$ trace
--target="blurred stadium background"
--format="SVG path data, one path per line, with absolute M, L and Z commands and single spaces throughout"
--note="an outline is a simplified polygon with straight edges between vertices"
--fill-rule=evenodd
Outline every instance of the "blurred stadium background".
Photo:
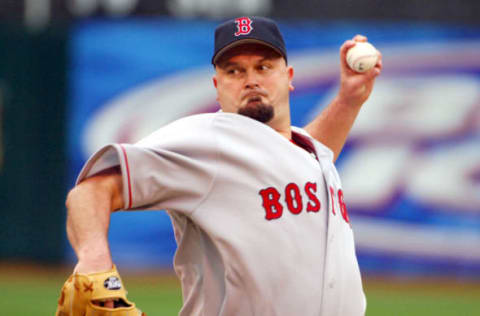
M 217 23 L 229 17 L 243 15 L 265 15 L 277 19 L 284 33 L 291 63 L 295 68 L 295 91 L 292 97 L 293 120 L 296 125 L 304 124 L 328 103 L 338 86 L 338 47 L 347 39 L 362 33 L 383 52 L 384 69 L 371 98 L 364 107 L 338 163 L 357 243 L 357 251 L 369 303 L 367 315 L 480 315 L 480 24 L 479 20 L 480 2 L 411 0 L 399 1 L 358 0 L 317 1 L 257 0 L 226 1 L 222 0 L 1 0 L 0 5 L 0 199 L 0 309 L 3 315 L 53 315 L 60 287 L 76 261 L 66 240 L 64 199 L 85 159 L 105 142 L 134 142 L 167 122 L 188 114 L 216 110 L 215 93 L 211 84 L 212 67 L 209 62 L 213 48 L 213 29 Z M 171 266 L 175 245 L 169 218 L 162 212 L 114 213 L 110 234 L 114 259 L 126 277 L 131 297 L 150 315 L 176 315 L 182 297 Z

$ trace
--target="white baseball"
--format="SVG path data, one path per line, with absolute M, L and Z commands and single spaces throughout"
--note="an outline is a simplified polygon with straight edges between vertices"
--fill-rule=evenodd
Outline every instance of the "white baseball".
M 375 47 L 371 44 L 367 42 L 356 42 L 355 46 L 349 49 L 347 53 L 346 58 L 347 63 L 351 69 L 357 72 L 361 73 L 365 72 L 374 67 L 378 60 L 379 54 Z

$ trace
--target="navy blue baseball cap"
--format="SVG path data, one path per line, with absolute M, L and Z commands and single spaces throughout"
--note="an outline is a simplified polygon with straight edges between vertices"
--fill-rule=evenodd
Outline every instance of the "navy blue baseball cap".
M 274 21 L 264 17 L 242 17 L 230 20 L 223 23 L 216 28 L 215 33 L 214 53 L 212 59 L 212 64 L 215 65 L 219 58 L 228 50 L 236 46 L 247 43 L 255 43 L 262 44 L 269 47 L 278 53 L 287 61 L 287 55 L 283 37 Z

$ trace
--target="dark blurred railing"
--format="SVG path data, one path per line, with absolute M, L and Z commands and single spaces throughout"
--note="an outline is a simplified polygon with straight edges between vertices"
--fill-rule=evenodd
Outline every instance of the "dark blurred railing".
M 60 27 L 32 34 L 19 26 L 0 25 L 0 83 L 1 138 L 0 193 L 0 259 L 33 260 L 47 262 L 55 262 L 62 258 L 64 249 L 64 232 L 65 160 L 65 135 L 64 128 L 67 78 L 66 77 L 66 30 Z

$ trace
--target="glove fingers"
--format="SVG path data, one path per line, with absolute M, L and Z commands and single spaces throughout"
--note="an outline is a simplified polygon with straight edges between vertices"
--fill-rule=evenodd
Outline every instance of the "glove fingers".
M 82 304 L 74 304 L 74 300 L 79 301 L 82 299 L 76 295 L 77 290 L 76 290 L 79 286 L 75 283 L 73 275 L 64 283 L 62 288 L 58 302 L 57 310 L 55 316 L 78 316 L 82 315 L 83 316 L 85 313 L 84 307 L 83 309 L 79 308 Z
M 55 316 L 108 316 L 144 316 L 145 314 L 138 310 L 133 302 L 127 300 L 125 290 L 115 266 L 110 271 L 88 274 L 72 274 L 62 287 Z M 110 308 L 104 307 L 94 304 L 94 302 L 105 301 L 111 300 L 115 302 L 115 308 Z

